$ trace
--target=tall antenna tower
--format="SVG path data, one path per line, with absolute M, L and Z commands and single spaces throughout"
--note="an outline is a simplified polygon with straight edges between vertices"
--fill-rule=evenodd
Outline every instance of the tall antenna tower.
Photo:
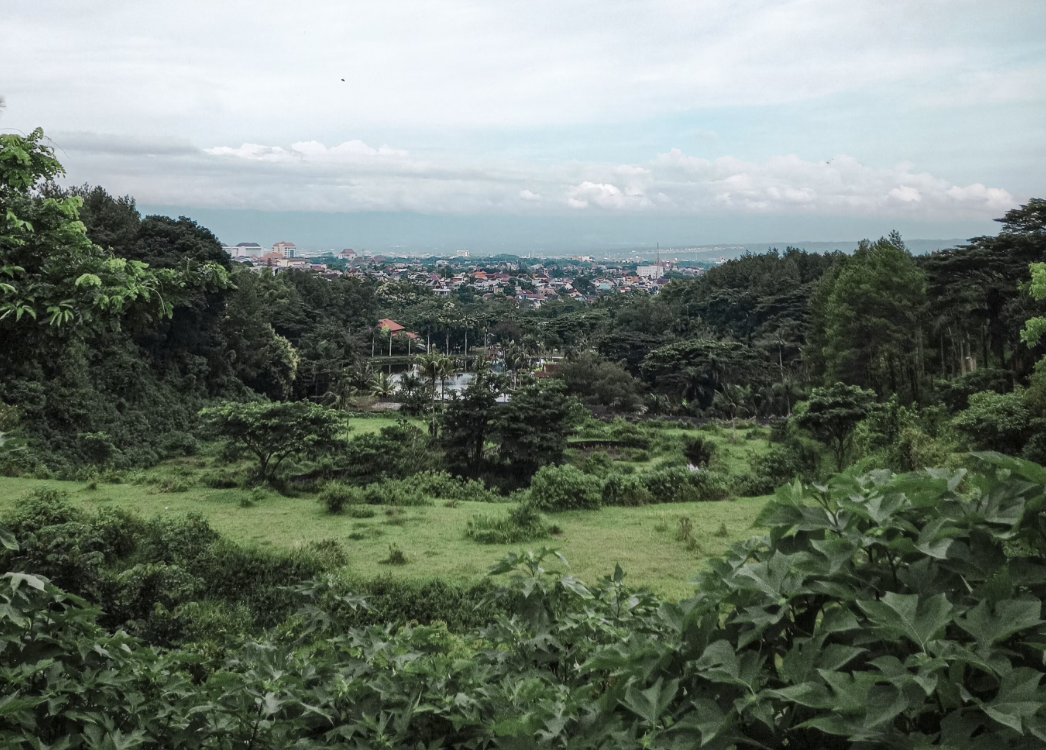
M 655 269 L 655 279 L 661 278 L 661 267 L 659 247 L 659 243 L 658 241 L 657 246 L 656 262 Z

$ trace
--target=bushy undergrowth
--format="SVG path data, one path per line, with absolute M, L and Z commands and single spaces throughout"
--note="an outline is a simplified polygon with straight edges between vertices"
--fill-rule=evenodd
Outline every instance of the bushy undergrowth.
M 484 544 L 512 544 L 528 542 L 548 538 L 550 534 L 549 529 L 541 515 L 533 505 L 528 502 L 519 503 L 506 514 L 491 514 L 472 517 L 466 522 L 465 537 Z
M 569 510 L 592 510 L 607 505 L 635 506 L 653 503 L 703 502 L 725 500 L 731 493 L 733 486 L 729 476 L 710 470 L 692 470 L 682 467 L 665 468 L 636 474 L 611 473 L 601 476 L 590 474 L 572 465 L 543 467 L 532 480 L 530 491 L 530 501 L 536 509 L 546 512 L 557 512 Z
M 248 609 L 253 627 L 270 627 L 285 618 L 294 607 L 293 595 L 287 587 L 343 565 L 346 557 L 336 542 L 314 542 L 286 554 L 241 547 L 221 538 L 200 515 L 146 520 L 126 512 L 105 509 L 91 514 L 72 507 L 64 491 L 38 490 L 28 495 L 4 521 L 20 541 L 20 550 L 0 552 L 0 565 L 6 570 L 31 571 L 45 576 L 67 591 L 98 604 L 106 612 L 103 622 L 110 627 L 122 627 L 153 642 L 168 644 L 183 641 L 198 627 L 193 620 L 200 608 L 184 610 L 183 605 L 193 602 L 211 601 Z
M 548 568 L 549 551 L 510 555 L 491 572 L 510 576 L 501 592 L 392 587 L 370 605 L 365 591 L 328 577 L 296 588 L 303 607 L 270 638 L 243 640 L 204 666 L 195 655 L 151 649 L 123 632 L 112 636 L 96 625 L 96 610 L 32 574 L 8 574 L 0 591 L 0 640 L 5 643 L 1 668 L 9 698 L 0 717 L 0 744 L 7 746 L 136 746 L 299 748 L 329 747 L 351 737 L 357 747 L 403 747 L 736 748 L 947 748 L 1016 750 L 1046 744 L 1046 691 L 1043 666 L 1046 530 L 1046 469 L 999 456 L 984 456 L 995 466 L 979 477 L 945 470 L 903 475 L 878 472 L 856 478 L 840 476 L 824 487 L 783 487 L 759 519 L 768 536 L 737 544 L 698 578 L 696 597 L 676 604 L 627 588 L 621 570 L 593 587 Z M 370 622 L 402 622 L 411 607 L 461 613 L 472 612 L 479 593 L 488 608 L 476 629 L 454 633 L 434 618 L 397 629 Z M 62 668 L 38 669 L 44 651 Z
M 546 512 L 556 512 L 570 510 L 587 510 L 598 509 L 602 503 L 602 483 L 599 478 L 585 473 L 576 467 L 571 465 L 542 467 L 531 480 L 529 501 L 533 508 Z
M 338 483 L 328 483 L 319 494 L 318 501 L 326 510 L 330 514 L 334 515 L 341 514 L 347 506 L 359 505 L 364 502 L 364 492 L 359 488 Z

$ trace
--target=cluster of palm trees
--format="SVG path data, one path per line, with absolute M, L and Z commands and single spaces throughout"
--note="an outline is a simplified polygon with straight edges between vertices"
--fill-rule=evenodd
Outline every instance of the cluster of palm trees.
M 756 388 L 734 384 L 725 384 L 715 393 L 712 406 L 721 415 L 733 421 L 739 419 L 756 416 L 766 418 L 776 416 L 791 416 L 793 405 L 807 396 L 806 392 L 796 380 L 787 377 L 780 381 Z

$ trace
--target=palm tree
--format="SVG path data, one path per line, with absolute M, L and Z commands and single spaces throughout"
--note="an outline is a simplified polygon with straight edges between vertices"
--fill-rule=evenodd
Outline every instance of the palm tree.
M 751 387 L 732 384 L 726 384 L 722 391 L 717 392 L 713 401 L 713 407 L 719 412 L 728 416 L 736 431 L 736 420 L 740 417 L 750 416 L 752 412 L 752 391 Z
M 454 364 L 452 358 L 437 351 L 432 351 L 417 358 L 416 362 L 419 370 L 425 377 L 429 378 L 431 385 L 431 410 L 432 420 L 430 428 L 430 434 L 435 435 L 436 426 L 435 391 L 436 381 L 440 380 L 443 387 L 441 395 L 445 395 L 445 379 L 453 370 Z
M 351 411 L 356 405 L 356 400 L 360 393 L 359 389 L 355 386 L 351 380 L 347 378 L 341 378 L 331 383 L 330 389 L 323 395 L 321 402 L 324 406 L 343 411 Z
M 379 372 L 375 375 L 370 384 L 372 395 L 379 398 L 389 398 L 396 392 L 396 385 L 389 374 Z
M 514 342 L 505 350 L 504 359 L 506 368 L 512 373 L 513 387 L 517 385 L 518 372 L 520 368 L 524 366 L 528 358 L 524 349 Z

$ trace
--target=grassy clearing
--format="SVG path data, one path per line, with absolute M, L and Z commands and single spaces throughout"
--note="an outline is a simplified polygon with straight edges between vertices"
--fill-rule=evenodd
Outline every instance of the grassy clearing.
M 349 433 L 351 437 L 366 434 L 376 434 L 383 428 L 393 426 L 404 419 L 417 426 L 424 428 L 429 424 L 424 420 L 413 417 L 407 417 L 396 415 L 369 416 L 362 417 L 350 414 L 349 419 L 350 428 Z
M 349 558 L 348 570 L 359 576 L 444 580 L 458 582 L 474 581 L 506 553 L 542 545 L 480 545 L 463 537 L 467 519 L 480 513 L 507 513 L 507 505 L 463 502 L 454 507 L 386 508 L 373 506 L 374 517 L 328 516 L 313 497 L 288 498 L 269 492 L 192 488 L 182 492 L 160 492 L 149 486 L 99 484 L 92 490 L 84 483 L 0 477 L 0 515 L 9 512 L 25 492 L 38 486 L 66 489 L 75 504 L 92 509 L 108 507 L 130 510 L 147 517 L 199 512 L 221 533 L 242 544 L 286 549 L 310 540 L 335 539 L 343 545 Z M 716 503 L 652 505 L 640 508 L 611 508 L 558 514 L 549 518 L 562 532 L 544 544 L 559 549 L 572 565 L 572 574 L 590 582 L 613 572 L 615 564 L 621 564 L 633 585 L 645 586 L 667 597 L 684 597 L 693 592 L 687 581 L 703 566 L 705 558 L 723 553 L 728 544 L 751 536 L 753 523 L 766 498 L 749 498 Z M 385 565 L 391 546 L 402 550 L 408 562 L 402 565 Z M 690 539 L 682 538 L 680 517 L 690 518 Z M 242 507 L 245 496 L 255 504 Z M 357 420 L 356 426 L 376 420 Z

